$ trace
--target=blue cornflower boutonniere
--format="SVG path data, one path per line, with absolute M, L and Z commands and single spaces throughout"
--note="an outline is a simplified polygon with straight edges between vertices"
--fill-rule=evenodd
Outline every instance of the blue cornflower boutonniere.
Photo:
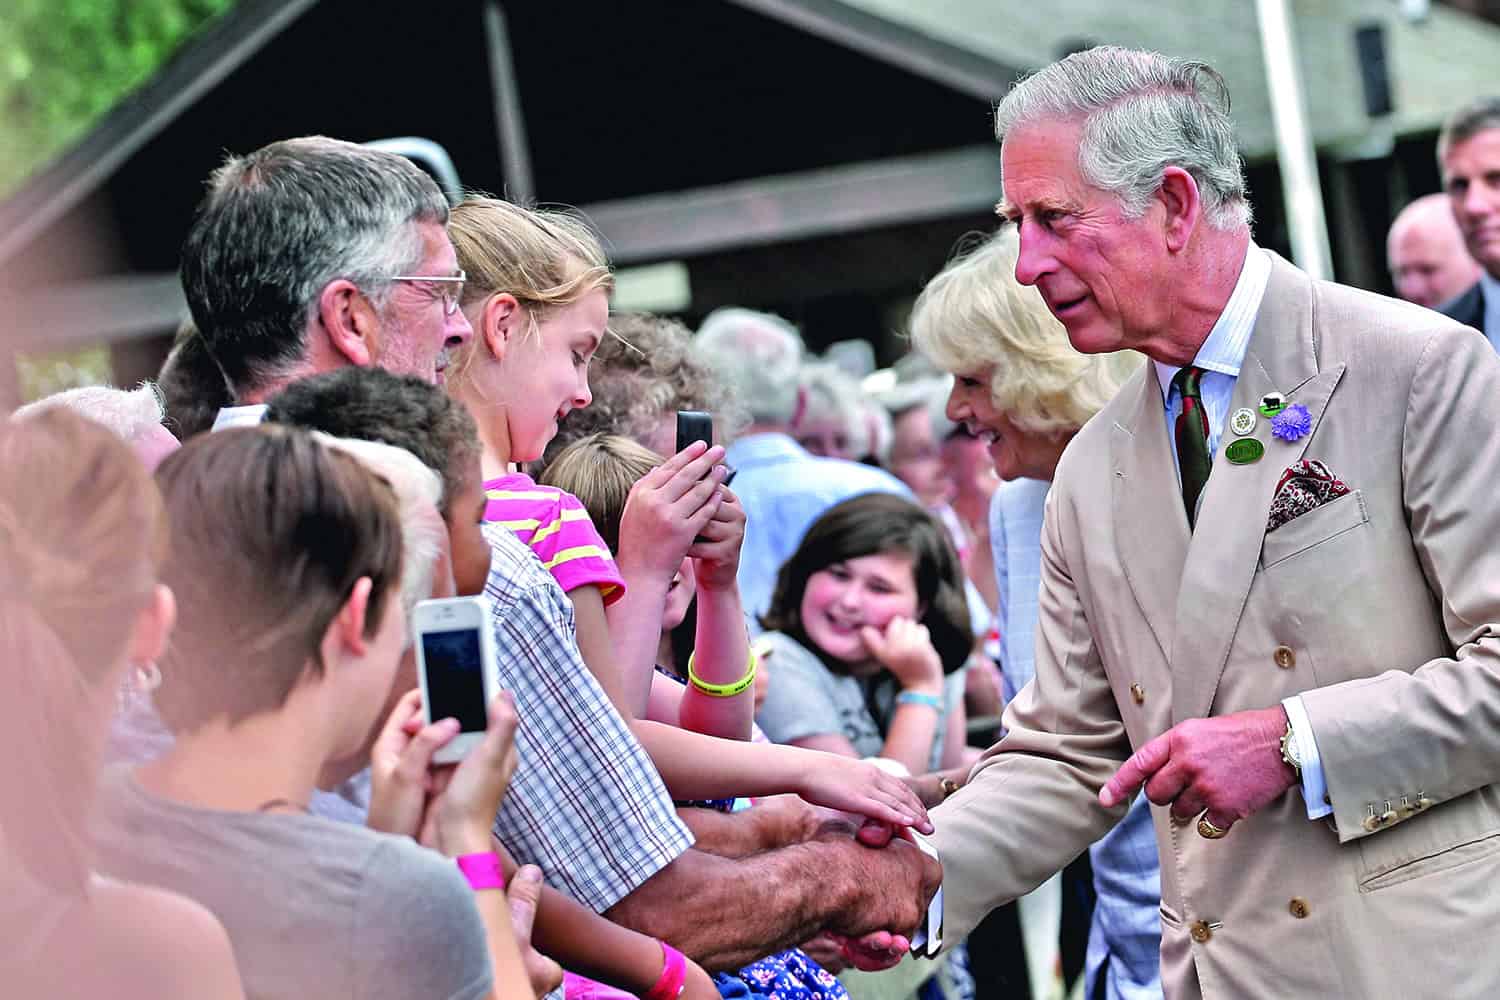
M 1271 429 L 1274 436 L 1288 442 L 1299 440 L 1309 432 L 1311 427 L 1310 413 L 1303 404 L 1291 404 L 1273 417 L 1271 421 Z

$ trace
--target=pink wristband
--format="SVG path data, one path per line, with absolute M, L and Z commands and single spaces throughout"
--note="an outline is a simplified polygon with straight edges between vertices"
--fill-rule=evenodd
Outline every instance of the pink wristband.
M 458 867 L 474 891 L 505 888 L 503 871 L 499 857 L 494 851 L 474 853 L 459 856 L 455 859 Z
M 641 995 L 643 1000 L 677 1000 L 684 990 L 686 975 L 686 961 L 682 953 L 669 945 L 664 941 L 660 941 L 663 954 L 663 969 L 656 983 L 645 993 Z

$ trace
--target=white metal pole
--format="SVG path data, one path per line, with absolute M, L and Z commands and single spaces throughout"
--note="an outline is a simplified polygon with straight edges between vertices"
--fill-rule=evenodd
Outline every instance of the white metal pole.
M 1294 261 L 1314 278 L 1331 278 L 1332 272 L 1326 218 L 1317 169 L 1316 156 L 1308 126 L 1287 0 L 1256 0 L 1262 46 Z

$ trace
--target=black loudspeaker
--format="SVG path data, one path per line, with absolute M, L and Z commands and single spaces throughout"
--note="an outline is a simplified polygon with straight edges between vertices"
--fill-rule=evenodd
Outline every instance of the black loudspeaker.
M 1374 118 L 1394 111 L 1384 24 L 1370 23 L 1356 27 L 1355 36 L 1365 108 L 1368 115 Z

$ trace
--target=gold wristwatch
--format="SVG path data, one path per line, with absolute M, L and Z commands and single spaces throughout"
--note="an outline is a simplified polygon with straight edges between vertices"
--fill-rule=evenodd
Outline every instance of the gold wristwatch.
M 1302 777 L 1302 771 L 1301 760 L 1292 724 L 1289 719 L 1285 732 L 1280 739 L 1281 760 L 1294 770 L 1297 780 L 1300 781 Z

